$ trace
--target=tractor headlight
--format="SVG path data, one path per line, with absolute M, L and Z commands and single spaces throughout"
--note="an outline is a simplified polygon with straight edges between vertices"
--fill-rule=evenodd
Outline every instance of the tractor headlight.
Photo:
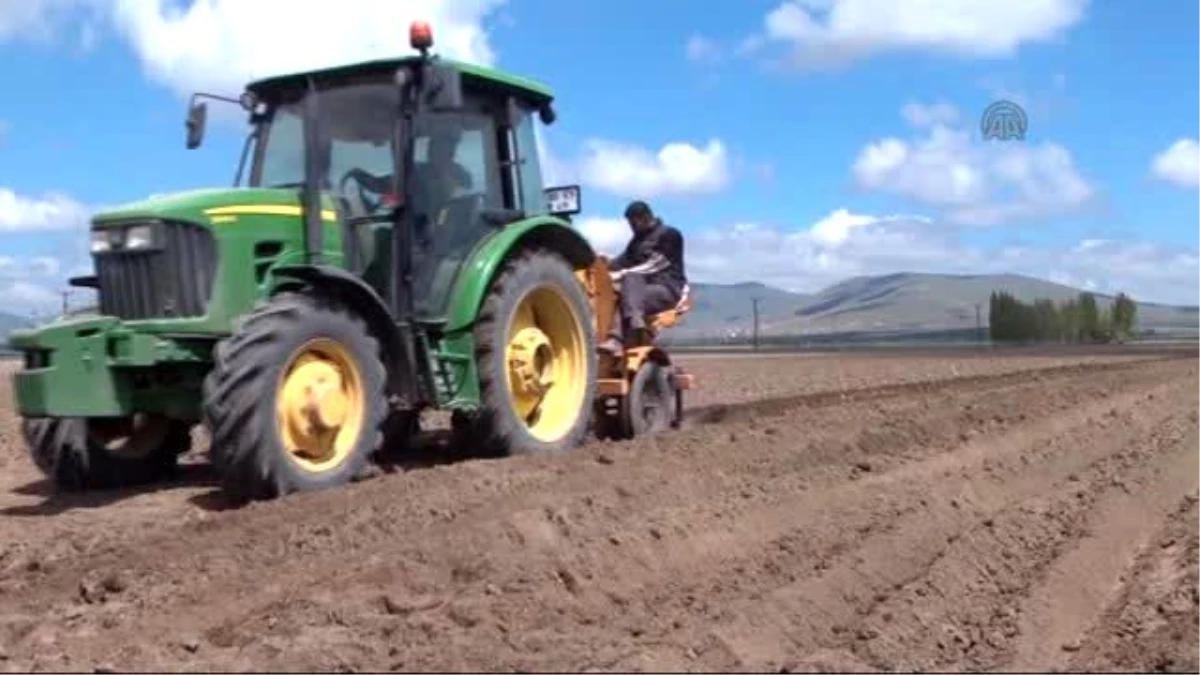
M 91 253 L 105 253 L 121 251 L 128 251 L 132 252 L 153 250 L 156 245 L 156 235 L 154 223 L 144 223 L 125 227 L 104 227 L 91 230 Z
M 124 248 L 131 250 L 142 250 L 152 247 L 153 241 L 153 230 L 149 224 L 132 226 L 126 230 L 125 235 Z
M 100 229 L 91 231 L 90 249 L 92 253 L 101 253 L 110 251 L 112 247 L 109 230 Z

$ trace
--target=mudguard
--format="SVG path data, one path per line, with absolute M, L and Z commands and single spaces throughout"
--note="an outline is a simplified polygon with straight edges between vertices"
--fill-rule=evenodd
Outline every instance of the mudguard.
M 469 330 L 474 323 L 483 300 L 501 266 L 513 252 L 531 245 L 535 245 L 559 252 L 577 269 L 588 267 L 597 256 L 590 243 L 565 220 L 550 216 L 536 216 L 509 225 L 485 241 L 468 259 L 462 267 L 451 292 L 445 333 L 452 334 Z
M 331 294 L 352 308 L 362 316 L 380 343 L 385 363 L 389 373 L 389 390 L 413 405 L 420 397 L 411 342 L 403 339 L 403 334 L 385 300 L 360 277 L 346 270 L 327 265 L 287 264 L 271 268 L 271 293 L 307 287 L 318 288 L 321 292 Z

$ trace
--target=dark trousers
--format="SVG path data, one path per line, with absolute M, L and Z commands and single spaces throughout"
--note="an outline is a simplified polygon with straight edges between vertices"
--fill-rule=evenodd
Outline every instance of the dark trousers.
M 667 286 L 647 283 L 644 275 L 630 274 L 622 277 L 619 298 L 620 320 L 612 322 L 609 337 L 624 342 L 625 332 L 645 329 L 645 315 L 653 315 L 673 308 L 679 299 L 674 290 Z

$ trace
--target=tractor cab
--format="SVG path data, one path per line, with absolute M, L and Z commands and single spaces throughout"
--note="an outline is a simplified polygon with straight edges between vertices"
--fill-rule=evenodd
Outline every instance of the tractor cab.
M 319 258 L 330 243 L 346 268 L 366 281 L 398 315 L 433 323 L 443 321 L 458 274 L 475 246 L 509 224 L 537 215 L 568 217 L 578 212 L 578 186 L 558 187 L 543 191 L 534 124 L 552 124 L 555 117 L 550 90 L 531 80 L 428 54 L 433 38 L 427 23 L 413 23 L 409 43 L 421 54 L 274 77 L 251 83 L 238 102 L 251 113 L 252 133 L 247 145 L 248 170 L 245 186 L 260 189 L 294 189 L 305 193 L 308 254 Z M 189 147 L 195 148 L 204 132 L 204 103 L 192 103 Z
M 461 266 L 478 244 L 509 224 L 540 214 L 568 217 L 578 211 L 578 198 L 556 211 L 543 190 L 534 127 L 538 119 L 547 124 L 555 119 L 548 88 L 515 75 L 497 78 L 495 72 L 428 54 L 433 39 L 427 23 L 415 22 L 410 30 L 410 44 L 421 54 L 269 78 L 250 83 L 240 102 L 251 111 L 252 130 L 246 187 L 295 189 L 304 193 L 309 254 L 317 258 L 329 244 L 346 269 L 361 277 L 398 315 L 429 323 L 443 322 Z

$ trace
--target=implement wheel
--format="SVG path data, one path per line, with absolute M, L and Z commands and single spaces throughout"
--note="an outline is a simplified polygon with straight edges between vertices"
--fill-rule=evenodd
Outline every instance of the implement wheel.
M 178 456 L 187 452 L 191 446 L 190 424 L 157 416 L 136 415 L 128 418 L 31 418 L 22 421 L 22 433 L 36 465 L 59 489 L 73 492 L 134 486 L 155 482 L 171 477 L 177 468 Z
M 294 492 L 313 491 L 341 485 L 357 477 L 379 445 L 386 416 L 385 373 L 378 345 L 359 316 L 326 299 L 298 293 L 283 293 L 260 305 L 243 321 L 233 336 L 217 345 L 214 367 L 205 383 L 205 412 L 212 439 L 210 454 L 228 496 L 236 501 L 273 498 Z
M 588 432 L 597 379 L 597 359 L 590 305 L 569 264 L 555 253 L 540 251 L 524 251 L 506 263 L 483 303 L 475 330 L 482 408 L 471 420 L 472 438 L 485 451 L 502 454 L 528 454 L 566 451 L 581 444 Z
M 631 381 L 628 395 L 623 399 L 620 409 L 620 424 L 623 437 L 627 439 L 662 432 L 672 428 L 675 420 L 676 392 L 671 381 L 669 366 L 665 366 L 653 360 L 647 359 L 640 366 Z

